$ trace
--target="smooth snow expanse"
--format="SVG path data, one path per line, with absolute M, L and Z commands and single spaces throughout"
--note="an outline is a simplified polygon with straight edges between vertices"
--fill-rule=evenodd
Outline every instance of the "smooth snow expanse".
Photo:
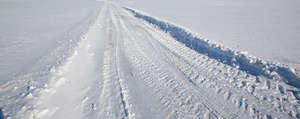
M 209 40 L 212 40 L 222 44 L 229 48 L 247 51 L 251 54 L 265 59 L 270 61 L 274 61 L 286 64 L 296 68 L 300 71 L 300 21 L 300 1 L 296 0 L 208 0 L 133 0 L 129 0 L 124 3 L 128 6 L 141 10 L 150 14 L 183 26 Z
M 259 59 L 246 53 L 227 48 L 202 38 L 193 33 L 199 30 L 192 31 L 182 27 L 172 21 L 172 23 L 151 15 L 140 10 L 143 5 L 134 7 L 129 5 L 135 1 L 103 0 L 45 0 L 41 1 L 37 0 L 1 0 L 0 5 L 0 62 L 0 119 L 194 119 L 198 118 L 209 119 L 247 119 L 300 118 L 300 79 L 296 74 L 293 68 L 284 65 L 266 61 L 264 58 Z M 184 26 L 193 29 L 192 26 Z

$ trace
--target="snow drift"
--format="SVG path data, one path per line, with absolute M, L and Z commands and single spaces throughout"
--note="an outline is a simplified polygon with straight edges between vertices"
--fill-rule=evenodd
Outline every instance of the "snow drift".
M 270 62 L 265 61 L 256 57 L 251 56 L 244 52 L 237 51 L 227 48 L 223 47 L 223 46 L 204 39 L 186 29 L 179 26 L 166 21 L 154 17 L 138 11 L 131 8 L 124 8 L 129 11 L 136 17 L 146 21 L 147 22 L 156 26 L 163 31 L 168 33 L 176 40 L 184 44 L 188 47 L 202 54 L 204 54 L 213 59 L 215 59 L 223 63 L 237 68 L 255 76 L 262 76 L 266 77 L 270 79 L 280 79 L 287 84 L 295 87 L 300 88 L 300 78 L 297 76 L 292 68 L 281 64 Z

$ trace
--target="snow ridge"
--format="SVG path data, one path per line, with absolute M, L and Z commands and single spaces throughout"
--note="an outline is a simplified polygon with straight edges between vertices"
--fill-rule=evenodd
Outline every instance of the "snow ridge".
M 236 67 L 243 71 L 255 76 L 263 76 L 270 79 L 278 79 L 283 81 L 287 84 L 295 87 L 300 89 L 300 79 L 293 70 L 293 68 L 280 64 L 265 61 L 256 57 L 251 56 L 244 52 L 238 51 L 223 47 L 223 46 L 216 43 L 212 43 L 211 41 L 204 39 L 186 29 L 174 24 L 149 15 L 145 13 L 126 7 L 123 8 L 132 13 L 135 17 L 143 20 L 149 23 L 154 25 L 163 31 L 168 33 L 176 40 L 184 44 L 188 47 L 198 52 L 199 53 L 204 54 L 213 59 L 215 59 L 223 63 L 231 66 Z
M 36 61 L 35 65 L 26 71 L 22 72 L 18 72 L 7 78 L 9 81 L 4 84 L 0 86 L 4 90 L 0 91 L 0 95 L 8 95 L 8 96 L 1 98 L 0 101 L 1 102 L 0 107 L 3 108 L 0 114 L 6 115 L 2 117 L 21 116 L 18 118 L 23 118 L 21 117 L 25 115 L 16 115 L 19 113 L 26 111 L 30 111 L 32 108 L 32 104 L 37 103 L 31 100 L 31 96 L 35 97 L 35 96 L 39 95 L 39 91 L 46 88 L 49 82 L 49 78 L 52 72 L 56 71 L 59 67 L 65 63 L 68 57 L 72 56 L 75 47 L 78 47 L 80 41 L 85 40 L 85 35 L 88 31 L 88 30 L 94 23 L 100 9 L 98 8 L 95 10 L 91 11 L 76 25 L 68 29 L 66 33 L 61 34 L 57 37 L 62 37 L 63 40 L 57 42 L 58 46 L 53 49 L 49 49 L 50 53 L 42 57 Z

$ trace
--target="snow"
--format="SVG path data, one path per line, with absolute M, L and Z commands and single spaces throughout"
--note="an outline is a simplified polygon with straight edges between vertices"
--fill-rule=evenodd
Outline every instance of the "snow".
M 94 1 L 76 0 L 45 0 L 41 1 L 37 0 L 0 0 L 0 27 L 0 76 L 1 92 L 0 107 L 4 113 L 5 116 L 10 115 L 15 115 L 18 111 L 24 109 L 25 111 L 28 107 L 24 106 L 32 97 L 36 97 L 41 88 L 45 88 L 51 76 L 49 75 L 51 71 L 54 71 L 56 67 L 62 64 L 72 53 L 73 49 L 81 38 L 80 36 L 84 33 L 89 25 L 95 18 L 99 9 L 99 3 Z
M 0 1 L 0 15 L 1 17 L 0 22 L 1 26 L 0 31 L 0 53 L 1 51 L 0 60 L 0 77 L 2 77 L 2 82 L 9 78 L 8 76 L 21 72 L 35 64 L 37 59 L 39 59 L 44 55 L 50 52 L 60 43 L 67 39 L 72 39 L 67 32 L 70 32 L 82 22 L 84 21 L 91 11 L 91 10 L 95 9 L 95 3 L 91 2 L 74 0 L 76 1 L 62 0 L 48 0 L 44 1 L 34 0 L 18 1 L 12 0 L 14 1 Z M 76 15 L 72 14 L 76 13 Z
M 227 44 L 206 36 L 200 36 L 196 33 L 202 34 L 198 28 L 189 26 L 178 21 L 178 26 L 176 15 L 165 15 L 159 16 L 153 6 L 149 13 L 144 7 L 147 2 L 142 0 L 143 5 L 134 6 L 139 1 L 99 0 L 46 0 L 42 1 L 34 0 L 2 0 L 0 6 L 0 15 L 4 17 L 0 21 L 0 39 L 0 119 L 63 119 L 67 118 L 78 119 L 94 119 L 98 118 L 113 119 L 153 119 L 157 118 L 170 119 L 205 118 L 300 118 L 299 99 L 300 101 L 299 80 L 296 69 L 266 58 L 259 58 L 250 50 L 240 51 Z M 238 5 L 243 2 L 234 3 L 218 1 L 219 5 Z M 211 3 L 213 7 L 216 2 L 202 2 L 206 4 Z M 182 2 L 174 1 L 177 5 Z M 167 12 L 173 11 L 171 7 Z M 162 6 L 165 1 L 160 1 Z M 155 4 L 155 0 L 149 3 Z M 176 19 L 168 19 L 171 16 Z M 208 29 L 205 33 L 212 31 Z M 191 14 L 185 11 L 183 13 Z
M 299 71 L 300 67 L 299 63 L 300 55 L 300 48 L 298 44 L 300 44 L 300 19 L 300 2 L 296 0 L 231 0 L 152 0 L 129 0 L 124 2 L 125 6 L 132 7 L 158 17 L 183 26 L 200 35 L 206 39 L 218 42 L 227 47 L 243 51 L 247 51 L 252 55 L 271 61 L 274 61 L 289 65 L 295 68 Z
M 233 50 L 224 48 L 217 44 L 202 39 L 198 36 L 193 35 L 192 33 L 185 29 L 175 25 L 158 19 L 150 16 L 145 15 L 145 13 L 138 12 L 129 8 L 124 8 L 130 11 L 136 17 L 146 21 L 156 26 L 163 31 L 170 34 L 176 41 L 183 43 L 187 47 L 191 48 L 199 53 L 204 54 L 213 59 L 215 59 L 225 64 L 230 65 L 248 73 L 255 76 L 259 76 L 261 75 L 270 78 L 277 78 L 278 76 L 282 77 L 282 80 L 288 84 L 300 88 L 300 80 L 295 73 L 290 67 L 283 66 L 275 64 L 270 63 L 254 57 L 249 56 L 247 52 L 237 52 Z

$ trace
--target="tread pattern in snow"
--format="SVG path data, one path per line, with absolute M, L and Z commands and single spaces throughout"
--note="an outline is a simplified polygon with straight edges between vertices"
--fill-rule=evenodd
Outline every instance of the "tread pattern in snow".
M 129 11 L 136 17 L 144 20 L 156 26 L 163 31 L 168 33 L 176 40 L 184 44 L 188 47 L 198 52 L 199 53 L 204 54 L 213 59 L 215 59 L 225 64 L 232 66 L 237 67 L 241 70 L 245 71 L 250 74 L 256 76 L 264 76 L 268 78 L 278 78 L 279 75 L 282 78 L 284 82 L 290 85 L 295 87 L 300 88 L 300 79 L 289 67 L 276 65 L 277 64 L 270 63 L 257 58 L 250 57 L 245 54 L 234 51 L 235 50 L 226 49 L 219 45 L 209 43 L 209 42 L 202 39 L 194 35 L 190 32 L 186 30 L 175 25 L 144 14 L 140 13 L 135 10 L 128 8 L 124 8 Z

